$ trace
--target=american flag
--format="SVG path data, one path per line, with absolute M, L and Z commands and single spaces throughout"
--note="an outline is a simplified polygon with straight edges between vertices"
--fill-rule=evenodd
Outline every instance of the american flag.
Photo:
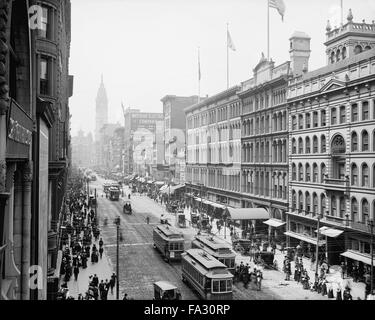
M 269 0 L 269 7 L 277 9 L 277 10 L 281 16 L 283 22 L 285 11 L 285 5 L 283 0 Z

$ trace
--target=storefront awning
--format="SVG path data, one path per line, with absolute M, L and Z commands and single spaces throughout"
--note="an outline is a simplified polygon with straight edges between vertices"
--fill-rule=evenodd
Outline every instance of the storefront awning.
M 275 219 L 272 219 L 268 220 L 263 222 L 263 223 L 276 228 L 280 227 L 286 224 L 286 222 L 283 222 L 279 220 Z
M 368 255 L 367 255 L 357 252 L 350 250 L 345 251 L 347 252 L 341 253 L 342 256 L 358 261 L 360 261 L 368 265 L 371 265 L 371 257 Z
M 268 212 L 263 208 L 233 208 L 227 207 L 227 211 L 231 220 L 266 220 L 270 218 Z
M 326 236 L 328 237 L 335 238 L 341 235 L 344 231 L 332 228 L 330 228 L 325 226 L 319 229 L 321 234 Z M 314 231 L 317 232 L 317 230 Z
M 285 232 L 284 234 L 287 236 L 289 236 L 312 244 L 315 245 L 317 244 L 317 239 L 312 238 L 301 234 L 299 234 L 292 232 Z M 318 246 L 320 246 L 325 245 L 326 241 L 324 240 L 320 240 Z
M 167 186 L 162 190 L 160 191 L 163 193 L 167 193 L 174 194 L 175 191 L 180 189 L 186 186 L 184 185 L 178 184 L 180 185 L 171 186 Z

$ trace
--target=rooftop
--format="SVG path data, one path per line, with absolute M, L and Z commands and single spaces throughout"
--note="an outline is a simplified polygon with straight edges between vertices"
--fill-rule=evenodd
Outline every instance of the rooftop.
M 187 254 L 206 268 L 208 269 L 219 268 L 226 268 L 226 265 L 225 265 L 201 249 L 190 249 L 186 251 Z

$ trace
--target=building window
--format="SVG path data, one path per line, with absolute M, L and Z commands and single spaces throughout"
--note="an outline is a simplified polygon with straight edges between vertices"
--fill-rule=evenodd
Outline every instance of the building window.
M 356 199 L 354 197 L 351 202 L 352 221 L 354 222 L 358 222 L 358 203 Z
M 303 168 L 302 164 L 299 164 L 298 168 L 299 180 L 299 181 L 303 181 Z
M 292 167 L 292 180 L 295 181 L 296 181 L 296 166 L 293 162 Z
M 352 114 L 351 121 L 353 122 L 357 122 L 358 120 L 358 106 L 357 104 L 353 104 L 352 107 Z
M 299 203 L 298 212 L 301 213 L 302 213 L 304 209 L 303 200 L 303 194 L 300 190 L 298 196 L 299 197 L 298 201 Z
M 324 215 L 326 211 L 326 198 L 324 194 L 322 194 L 321 197 L 321 214 Z
M 369 166 L 368 168 L 367 164 L 363 164 L 362 167 L 362 187 L 369 187 Z
M 321 126 L 326 126 L 326 114 L 325 110 L 321 110 Z
M 293 116 L 292 119 L 292 130 L 296 130 L 297 128 L 297 120 L 296 116 Z
M 324 135 L 322 135 L 321 138 L 321 153 L 326 153 L 326 139 Z
M 318 114 L 317 112 L 313 112 L 313 126 L 314 128 L 318 127 Z
M 367 224 L 369 220 L 369 204 L 367 200 L 365 198 L 362 202 L 362 222 L 365 224 Z
M 38 36 L 44 38 L 50 39 L 51 38 L 51 34 L 50 27 L 51 26 L 50 21 L 50 12 L 51 10 L 47 7 L 42 5 L 41 29 L 38 29 Z
M 340 109 L 340 124 L 342 124 L 346 122 L 346 111 L 345 106 L 341 106 Z
M 306 166 L 306 170 L 305 174 L 306 178 L 306 182 L 310 182 L 311 180 L 311 175 L 310 166 L 307 162 Z
M 292 211 L 296 211 L 296 204 L 297 202 L 296 197 L 296 193 L 293 189 L 292 194 Z
M 333 216 L 337 216 L 337 201 L 335 196 L 332 196 L 331 201 L 331 215 Z
M 306 128 L 310 128 L 311 126 L 311 117 L 310 113 L 306 113 L 306 121 L 305 119 L 306 123 Z
M 44 57 L 41 57 L 40 60 L 40 94 L 43 95 L 47 95 L 50 93 L 49 90 L 49 63 L 48 58 Z
M 369 151 L 369 137 L 367 131 L 363 131 L 362 134 L 362 151 Z
M 318 139 L 315 135 L 313 138 L 313 153 L 315 153 L 313 154 L 318 153 Z
M 358 186 L 358 168 L 356 164 L 352 164 L 351 171 L 351 185 L 354 186 Z
M 306 144 L 305 149 L 306 147 L 306 152 L 304 153 L 309 154 L 311 153 L 311 147 L 310 138 L 308 137 L 306 137 Z
M 362 104 L 362 121 L 370 120 L 369 119 L 369 106 L 368 101 L 364 101 Z
M 344 197 L 340 197 L 340 217 L 343 218 L 345 216 L 346 212 L 346 206 L 345 199 Z
M 324 183 L 325 179 L 326 171 L 326 167 L 324 163 L 322 163 L 321 166 L 321 183 Z
M 316 163 L 314 163 L 313 166 L 313 182 L 316 183 L 318 182 L 318 167 Z
M 300 130 L 303 129 L 303 115 L 299 115 L 298 117 L 299 127 Z
M 296 154 L 297 153 L 297 149 L 296 142 L 295 138 L 293 138 L 292 143 L 292 154 Z
M 336 125 L 337 123 L 337 110 L 336 108 L 332 108 L 331 111 L 331 125 Z
M 309 213 L 307 214 L 311 213 L 311 198 L 309 193 L 306 193 L 306 213 Z
M 352 139 L 351 148 L 352 152 L 357 152 L 358 150 L 358 137 L 356 132 L 353 132 L 352 134 L 351 141 Z
M 313 195 L 313 215 L 317 214 L 318 212 L 318 198 L 315 192 Z
M 299 154 L 303 154 L 303 142 L 302 138 L 299 138 L 298 141 L 298 152 Z

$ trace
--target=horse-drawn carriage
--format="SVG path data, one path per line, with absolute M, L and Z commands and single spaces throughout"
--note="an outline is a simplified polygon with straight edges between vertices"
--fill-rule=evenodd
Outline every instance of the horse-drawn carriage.
M 252 241 L 247 239 L 236 239 L 232 241 L 233 249 L 243 255 L 249 255 L 250 253 L 250 252 Z
M 131 201 L 129 200 L 125 200 L 125 203 L 123 207 L 123 212 L 124 214 L 128 214 L 130 215 L 132 214 L 132 210 Z

